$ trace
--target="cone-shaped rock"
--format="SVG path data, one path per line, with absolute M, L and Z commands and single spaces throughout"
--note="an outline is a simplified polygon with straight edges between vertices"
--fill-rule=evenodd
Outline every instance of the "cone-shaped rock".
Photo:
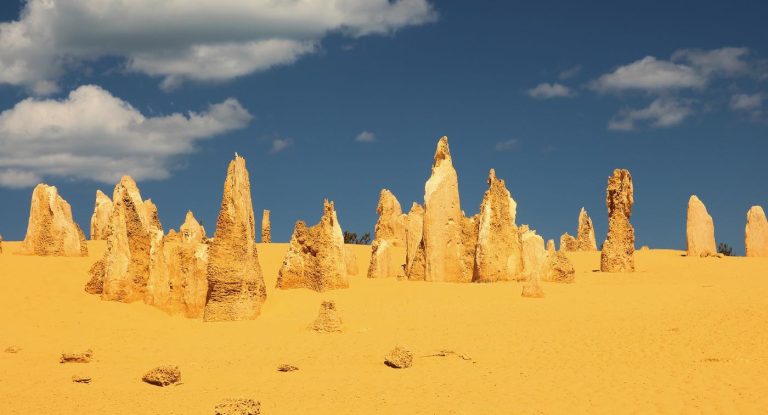
M 270 214 L 270 210 L 263 210 L 261 225 L 261 243 L 271 243 L 271 231 Z
M 555 242 L 553 239 L 549 239 L 546 243 L 546 248 L 547 252 L 555 252 L 556 250 Z
M 406 266 L 405 264 L 406 275 L 410 275 L 410 269 L 422 238 L 423 219 L 424 211 L 421 205 L 414 202 L 409 212 L 406 217 Z
M 579 216 L 577 234 L 577 249 L 580 251 L 597 251 L 596 239 L 593 224 L 585 209 L 582 206 Z
M 26 255 L 49 256 L 86 256 L 88 252 L 84 235 L 80 227 L 74 222 L 69 204 L 59 195 L 56 187 L 43 184 L 38 184 L 35 188 L 32 195 L 27 233 L 18 253 Z
M 149 224 L 150 229 L 155 230 L 163 230 L 161 223 L 159 219 L 157 206 L 153 203 L 151 199 L 147 199 L 147 200 L 143 202 L 146 216 Z
M 545 269 L 542 276 L 542 281 L 570 283 L 573 282 L 575 277 L 575 269 L 574 267 L 566 255 L 561 251 L 547 250 L 547 256 L 545 264 Z
M 90 236 L 91 240 L 106 240 L 107 238 L 109 227 L 109 220 L 113 206 L 112 200 L 105 194 L 101 190 L 97 190 L 94 209 L 90 224 Z
M 245 160 L 241 157 L 236 155 L 229 165 L 224 185 L 221 208 L 214 237 L 209 247 L 207 272 L 208 292 L 203 317 L 205 321 L 225 321 L 244 320 L 256 318 L 260 313 L 262 304 L 266 299 L 266 290 L 258 257 L 255 238 L 255 223 L 251 195 L 250 182 Z
M 547 254 L 543 238 L 534 231 L 529 229 L 521 233 L 522 257 L 523 268 L 522 273 L 522 279 L 527 280 L 533 280 L 531 279 L 541 280 L 545 269 Z
M 206 238 L 205 229 L 197 220 L 192 212 L 188 211 L 185 217 L 184 223 L 180 226 L 178 234 L 182 242 L 194 242 L 198 243 L 203 242 Z
M 301 220 L 297 222 L 284 260 L 278 274 L 277 287 L 282 289 L 295 288 L 307 288 L 321 292 L 329 289 L 348 288 L 349 284 L 346 268 L 345 250 L 343 234 L 332 202 L 325 200 L 323 216 L 317 225 L 308 228 Z
M 606 203 L 609 217 L 608 232 L 601 254 L 601 272 L 634 272 L 635 235 L 630 220 L 633 204 L 633 185 L 630 172 L 624 169 L 616 169 L 609 178 L 606 195 Z
M 522 247 L 517 227 L 514 222 L 516 205 L 505 185 L 504 180 L 496 178 L 495 171 L 491 168 L 488 180 L 489 187 L 484 196 L 479 215 L 479 225 L 475 259 L 473 280 L 481 282 L 507 281 L 512 280 L 522 272 Z
M 560 250 L 566 252 L 572 252 L 578 250 L 578 240 L 567 232 L 561 236 L 560 241 Z
M 768 257 L 768 221 L 762 207 L 758 206 L 754 206 L 747 212 L 747 222 L 745 230 L 745 244 L 747 257 Z
M 406 216 L 402 212 L 400 204 L 394 195 L 387 189 L 382 189 L 377 207 L 378 219 L 375 228 L 375 238 L 372 244 L 372 252 L 367 277 L 372 278 L 398 277 L 402 269 L 400 264 L 393 264 L 393 255 L 390 248 L 406 246 Z
M 424 275 L 426 281 L 437 281 L 464 282 L 471 281 L 472 275 L 472 268 L 466 269 L 464 258 L 463 234 L 464 218 L 460 205 L 457 174 L 453 166 L 447 137 L 442 137 L 438 143 L 434 158 L 431 176 L 425 185 L 423 235 L 425 259 L 425 268 Z
M 706 207 L 697 196 L 692 195 L 688 201 L 686 234 L 687 246 L 687 255 L 695 257 L 715 256 L 717 254 L 713 219 L 708 213 Z

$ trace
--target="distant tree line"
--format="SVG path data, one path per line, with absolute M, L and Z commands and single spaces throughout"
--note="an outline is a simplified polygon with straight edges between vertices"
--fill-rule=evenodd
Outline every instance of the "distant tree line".
M 344 231 L 343 235 L 345 244 L 363 244 L 363 245 L 371 243 L 371 236 L 369 232 L 367 232 L 358 238 L 357 233 L 346 231 Z

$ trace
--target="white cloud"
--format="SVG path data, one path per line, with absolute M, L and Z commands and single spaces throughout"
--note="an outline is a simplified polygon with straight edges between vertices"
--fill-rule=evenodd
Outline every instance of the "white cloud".
M 644 121 L 648 122 L 652 127 L 670 127 L 678 124 L 693 113 L 690 102 L 683 101 L 671 98 L 657 98 L 647 107 L 640 109 L 630 109 L 622 111 L 609 121 L 608 130 L 628 131 L 635 130 L 637 122 Z
M 656 92 L 673 89 L 688 88 L 699 88 L 704 86 L 707 81 L 705 77 L 689 66 L 656 59 L 650 55 L 627 65 L 621 66 L 613 72 L 603 75 L 591 83 L 591 87 L 599 92 L 616 92 L 626 90 L 643 90 Z
M 736 94 L 731 96 L 730 105 L 730 109 L 737 111 L 751 111 L 760 110 L 762 107 L 764 95 L 760 93 L 755 94 Z
M 725 47 L 723 48 L 710 50 L 692 49 L 684 49 L 675 51 L 672 55 L 672 61 L 679 62 L 684 62 L 696 69 L 705 76 L 719 75 L 728 76 L 742 74 L 748 71 L 749 67 L 748 63 L 742 59 L 750 53 L 747 48 Z
M 495 145 L 495 150 L 498 151 L 509 151 L 515 149 L 519 144 L 519 140 L 517 139 L 509 139 L 509 140 L 497 142 Z
M 569 97 L 574 95 L 573 91 L 568 87 L 558 83 L 542 83 L 527 91 L 527 94 L 531 97 L 539 99 L 545 99 L 561 97 Z
M 19 102 L 13 108 L 0 112 L 0 186 L 13 187 L 33 185 L 45 177 L 61 177 L 93 180 L 106 183 L 115 183 L 124 174 L 132 175 L 137 180 L 167 178 L 174 162 L 181 156 L 195 151 L 197 142 L 247 125 L 253 117 L 234 98 L 209 106 L 205 112 L 149 117 L 145 116 L 129 104 L 97 86 L 87 85 L 71 91 L 67 97 L 60 100 L 29 98 Z
M 272 144 L 271 146 L 270 153 L 274 154 L 282 151 L 293 145 L 293 140 L 290 138 L 277 138 L 272 140 Z
M 572 78 L 578 75 L 582 70 L 583 69 L 582 65 L 576 65 L 572 67 L 564 70 L 559 73 L 558 78 L 561 80 L 567 80 Z
M 302 56 L 316 50 L 322 38 L 333 31 L 353 38 L 368 35 L 390 34 L 403 27 L 435 21 L 437 14 L 428 0 L 343 0 L 337 1 L 315 0 L 291 1 L 257 0 L 211 0 L 160 2 L 153 0 L 65 0 L 28 0 L 18 20 L 0 24 L 0 83 L 24 86 L 37 93 L 44 94 L 57 91 L 56 80 L 70 69 L 106 56 L 124 58 L 126 69 L 163 78 L 163 88 L 171 88 L 186 80 L 203 81 L 227 80 L 283 64 L 290 64 Z
M 374 142 L 376 141 L 376 137 L 374 133 L 367 131 L 362 131 L 362 132 L 358 134 L 355 138 L 356 143 L 357 142 L 362 142 L 367 143 Z

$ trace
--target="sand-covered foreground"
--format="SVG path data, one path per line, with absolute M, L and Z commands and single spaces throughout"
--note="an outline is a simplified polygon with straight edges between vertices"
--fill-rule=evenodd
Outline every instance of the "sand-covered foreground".
M 527 413 L 764 413 L 768 400 L 768 258 L 685 258 L 680 251 L 637 251 L 637 272 L 630 274 L 599 273 L 599 253 L 568 253 L 576 268 L 576 284 L 544 283 L 545 299 L 522 298 L 519 283 L 469 284 L 433 283 L 364 278 L 371 247 L 355 246 L 361 274 L 351 278 L 350 289 L 319 294 L 305 289 L 281 291 L 273 289 L 287 244 L 258 245 L 260 258 L 269 292 L 261 316 L 252 322 L 210 323 L 169 315 L 148 305 L 104 301 L 83 291 L 89 266 L 104 253 L 105 242 L 89 242 L 89 258 L 61 258 L 12 255 L 19 243 L 4 243 L 0 260 L 0 350 L 18 345 L 19 353 L 0 352 L 0 414 L 211 414 L 217 402 L 229 397 L 250 397 L 260 401 L 264 414 L 452 414 Z M 347 330 L 340 334 L 320 334 L 306 329 L 317 313 L 321 299 L 335 298 Z M 183 385 L 160 388 L 140 382 L 145 371 L 164 363 L 181 367 Z M 383 356 L 398 343 L 408 347 L 417 355 L 412 368 L 397 370 L 383 365 Z M 93 348 L 95 360 L 88 364 L 59 364 L 60 352 Z M 275 369 L 284 362 L 300 367 L 299 372 L 281 373 Z M 90 385 L 72 383 L 75 373 L 93 376 Z M 443 349 L 457 354 L 433 356 Z

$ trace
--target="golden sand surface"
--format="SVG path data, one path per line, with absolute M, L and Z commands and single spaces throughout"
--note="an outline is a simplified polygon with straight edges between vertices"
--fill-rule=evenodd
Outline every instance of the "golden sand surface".
M 53 258 L 13 255 L 20 243 L 4 242 L 0 260 L 0 414 L 212 414 L 216 403 L 234 396 L 260 400 L 263 414 L 400 414 L 659 413 L 766 413 L 768 406 L 768 258 L 685 258 L 681 251 L 657 250 L 636 252 L 637 273 L 629 274 L 599 273 L 600 252 L 568 253 L 578 273 L 574 284 L 542 283 L 546 296 L 541 299 L 521 298 L 521 283 L 466 284 L 413 282 L 365 278 L 371 247 L 355 246 L 361 274 L 351 279 L 350 289 L 316 293 L 305 289 L 279 290 L 273 288 L 287 244 L 258 245 L 259 255 L 269 292 L 261 317 L 249 322 L 209 323 L 168 315 L 152 306 L 103 301 L 83 291 L 89 266 L 104 253 L 105 242 L 89 242 L 89 258 Z M 346 329 L 342 334 L 320 334 L 307 329 L 323 299 L 335 299 Z M 180 366 L 183 384 L 161 388 L 142 383 L 141 376 L 151 368 L 167 364 Z M 383 357 L 396 345 L 404 345 L 416 355 L 411 369 L 393 369 L 383 365 Z M 59 364 L 61 352 L 93 349 L 93 362 L 85 364 Z M 72 383 L 72 375 L 92 376 L 91 384 Z M 297 366 L 299 371 L 284 373 L 276 370 L 281 363 Z M 2 352 L 11 345 L 22 348 L 18 353 Z

